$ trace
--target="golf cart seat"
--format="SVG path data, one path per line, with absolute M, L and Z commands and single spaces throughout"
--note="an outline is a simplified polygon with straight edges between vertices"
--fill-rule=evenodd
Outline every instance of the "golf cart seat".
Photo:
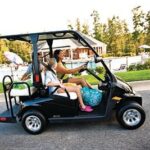
M 28 96 L 31 94 L 32 96 L 35 92 L 36 91 L 36 88 L 35 87 L 30 87 L 30 89 L 28 89 L 28 87 L 26 87 L 25 89 L 11 89 L 10 96 L 13 96 L 13 97 Z M 29 91 L 30 90 L 30 91 Z

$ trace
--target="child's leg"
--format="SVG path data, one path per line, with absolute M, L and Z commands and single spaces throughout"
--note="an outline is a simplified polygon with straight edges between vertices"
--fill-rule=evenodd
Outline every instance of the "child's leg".
M 85 108 L 85 106 L 83 102 L 82 96 L 80 91 L 81 87 L 79 86 L 65 86 L 66 90 L 69 92 L 75 92 L 77 95 L 79 103 L 82 108 Z M 62 89 L 58 89 L 58 93 L 63 93 L 66 92 Z

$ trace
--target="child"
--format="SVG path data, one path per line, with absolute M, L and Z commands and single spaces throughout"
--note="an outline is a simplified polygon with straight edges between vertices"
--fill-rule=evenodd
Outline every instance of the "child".
M 86 106 L 83 102 L 82 96 L 80 90 L 81 90 L 81 86 L 77 85 L 71 86 L 72 85 L 67 85 L 67 86 L 59 81 L 59 80 L 56 75 L 56 71 L 55 70 L 57 66 L 57 64 L 54 59 L 55 58 L 51 58 L 50 62 L 51 68 L 52 70 L 50 71 L 45 68 L 47 67 L 43 67 L 42 76 L 44 76 L 43 82 L 44 82 L 43 84 L 47 86 L 48 88 L 49 86 L 49 91 L 50 93 L 54 91 L 56 88 L 56 86 L 60 86 L 60 87 L 57 91 L 58 93 L 62 93 L 66 92 L 63 90 L 65 89 L 69 92 L 75 92 L 77 95 L 80 106 L 81 111 L 90 112 L 94 110 L 90 107 L 92 106 Z

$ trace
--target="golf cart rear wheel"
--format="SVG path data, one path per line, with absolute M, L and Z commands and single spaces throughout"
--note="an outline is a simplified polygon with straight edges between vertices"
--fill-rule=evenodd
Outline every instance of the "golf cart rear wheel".
M 38 134 L 42 132 L 45 128 L 47 123 L 45 118 L 43 114 L 40 112 L 35 110 L 31 110 L 26 112 L 25 112 L 22 118 L 22 125 L 25 130 L 26 131 L 31 134 Z
M 145 116 L 145 111 L 143 109 L 138 103 L 134 102 L 130 103 L 132 102 L 127 102 L 129 103 L 126 103 L 119 108 L 116 115 L 117 119 L 121 126 L 122 126 L 127 129 L 135 129 L 139 127 L 144 123 L 146 115 Z

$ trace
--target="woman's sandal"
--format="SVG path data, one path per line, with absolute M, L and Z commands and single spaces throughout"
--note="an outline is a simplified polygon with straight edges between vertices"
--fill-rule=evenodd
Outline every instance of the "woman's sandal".
M 82 110 L 80 111 L 91 112 L 94 110 L 90 107 L 92 106 L 85 106 L 85 108 L 80 107 L 82 108 L 79 108 Z

